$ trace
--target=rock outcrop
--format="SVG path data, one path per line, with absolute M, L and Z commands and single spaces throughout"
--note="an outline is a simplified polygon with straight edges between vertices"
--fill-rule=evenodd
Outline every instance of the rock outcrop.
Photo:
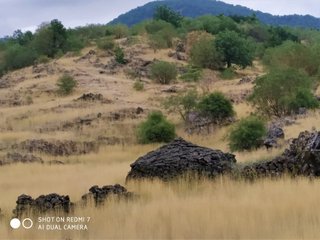
M 52 194 L 44 195 L 39 196 L 38 198 L 34 199 L 30 196 L 24 194 L 19 196 L 16 202 L 16 207 L 13 211 L 14 215 L 17 217 L 24 215 L 35 214 L 40 213 L 44 213 L 52 211 L 62 211 L 66 213 L 68 213 L 71 211 L 73 204 L 70 200 L 69 196 L 64 196 L 53 193 Z
M 221 174 L 230 173 L 236 161 L 234 155 L 220 151 L 198 146 L 186 141 L 181 138 L 178 138 L 172 142 L 140 158 L 131 165 L 131 170 L 127 176 L 127 180 L 146 178 L 158 178 L 166 181 L 185 174 L 193 173 L 205 176 L 214 177 Z
M 23 142 L 22 142 L 16 146 L 13 147 L 15 148 L 19 148 L 23 150 L 27 151 L 31 153 L 35 152 L 39 152 L 55 156 L 64 156 L 75 155 L 86 154 L 97 150 L 98 146 L 93 142 L 82 142 L 66 141 L 68 140 L 62 141 L 55 140 L 49 141 L 41 139 L 35 139 L 33 140 L 27 140 Z
M 0 161 L 0 165 L 12 164 L 17 163 L 44 163 L 44 162 L 41 157 L 37 157 L 31 154 L 25 154 L 25 155 L 15 152 L 11 153 L 7 153 L 7 154 L 4 159 Z
M 86 194 L 82 196 L 82 200 L 85 205 L 91 202 L 92 203 L 93 202 L 96 206 L 104 203 L 106 199 L 107 199 L 112 196 L 114 197 L 118 197 L 120 199 L 127 199 L 132 197 L 134 193 L 128 192 L 126 188 L 118 184 L 114 185 L 109 185 L 101 187 L 97 186 L 98 185 L 93 186 L 89 189 L 89 193 Z
M 244 167 L 243 172 L 243 177 L 248 177 L 275 176 L 280 176 L 284 174 L 288 174 L 294 176 L 303 176 L 316 177 L 320 176 L 320 132 L 310 132 L 306 131 L 301 133 L 300 133 L 299 137 L 293 140 L 289 148 L 280 156 L 270 161 L 255 163 L 251 165 Z

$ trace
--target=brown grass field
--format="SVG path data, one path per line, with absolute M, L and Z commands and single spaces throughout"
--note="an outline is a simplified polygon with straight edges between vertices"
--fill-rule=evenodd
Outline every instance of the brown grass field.
M 224 177 L 213 181 L 205 180 L 192 182 L 182 180 L 168 184 L 157 182 L 124 183 L 132 161 L 161 145 L 138 145 L 134 138 L 127 142 L 113 146 L 103 146 L 98 152 L 85 155 L 57 158 L 67 164 L 61 165 L 31 164 L 14 164 L 0 167 L 0 239 L 320 239 L 320 195 L 319 180 L 311 180 L 303 178 L 292 179 L 287 177 L 276 180 L 264 179 L 253 182 L 237 181 Z M 99 122 L 93 126 L 75 130 L 43 130 L 86 115 L 100 112 L 105 114 L 125 108 L 142 106 L 146 110 L 163 109 L 158 101 L 169 96 L 161 91 L 164 87 L 148 81 L 144 92 L 134 92 L 133 87 L 133 80 L 126 78 L 123 73 L 112 75 L 100 75 L 95 67 L 86 61 L 75 63 L 77 57 L 69 58 L 65 57 L 56 61 L 57 65 L 65 70 L 86 73 L 77 77 L 79 85 L 76 91 L 68 97 L 61 97 L 53 93 L 56 89 L 55 82 L 60 75 L 59 71 L 52 75 L 35 78 L 31 67 L 11 73 L 12 79 L 18 79 L 24 76 L 25 80 L 8 89 L 0 89 L 0 98 L 4 99 L 14 92 L 25 98 L 31 97 L 34 104 L 19 106 L 0 106 L 0 157 L 5 155 L 7 147 L 27 139 L 94 140 L 99 136 L 112 137 L 126 137 L 134 135 L 134 126 L 145 118 L 137 119 L 126 119 L 120 122 Z M 93 185 L 109 185 L 117 183 L 124 185 L 131 191 L 140 195 L 137 199 L 130 201 L 118 201 L 111 199 L 102 207 L 98 208 L 91 206 L 84 208 L 76 208 L 73 215 L 91 217 L 88 231 L 42 231 L 35 228 L 28 230 L 13 230 L 8 226 L 17 197 L 24 193 L 35 197 L 53 192 L 70 196 L 71 200 L 76 202 Z M 190 135 L 185 132 L 177 114 L 171 114 L 167 117 L 176 123 L 178 135 L 196 144 L 226 151 L 230 151 L 226 139 L 229 127 L 217 128 L 208 135 Z M 284 128 L 286 139 L 297 137 L 302 130 L 320 129 L 319 112 L 311 112 L 306 116 L 298 118 L 295 124 Z M 227 81 L 214 77 L 211 82 L 200 83 L 199 89 L 219 90 L 225 93 L 238 94 L 253 87 L 251 83 L 237 85 L 239 79 Z M 263 148 L 251 152 L 235 153 L 238 162 L 249 162 L 272 158 L 282 153 L 286 145 L 268 152 Z M 73 107 L 64 107 L 86 92 L 102 93 L 106 98 L 113 100 L 112 104 L 104 105 L 99 103 Z M 247 116 L 255 109 L 243 102 L 234 105 L 238 119 Z M 158 58 L 173 61 L 167 57 L 168 50 L 158 51 L 155 55 L 151 49 L 147 49 L 140 57 L 146 59 Z M 257 61 L 252 68 L 239 71 L 242 75 L 263 74 L 263 69 Z M 39 155 L 46 161 L 58 159 L 54 156 Z M 181 82 L 175 85 L 185 90 L 190 86 Z M 101 57 L 101 61 L 107 62 L 108 57 Z M 85 49 L 83 54 L 91 50 Z

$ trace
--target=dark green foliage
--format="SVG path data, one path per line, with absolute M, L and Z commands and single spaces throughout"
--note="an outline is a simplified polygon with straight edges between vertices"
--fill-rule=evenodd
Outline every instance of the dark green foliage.
M 213 39 L 209 38 L 202 38 L 194 44 L 190 52 L 190 59 L 192 64 L 198 67 L 203 68 L 207 68 L 215 70 L 215 69 L 219 69 L 223 67 L 222 60 L 222 55 L 216 50 Z
M 160 112 L 153 112 L 151 113 L 150 113 L 147 120 L 139 125 L 137 131 L 137 137 L 139 142 L 143 144 L 163 142 L 168 142 L 172 141 L 175 137 L 176 136 L 175 131 L 175 126 L 167 120 L 166 119 L 164 115 Z
M 169 110 L 170 112 L 179 113 L 183 121 L 187 122 L 187 115 L 193 111 L 197 110 L 198 103 L 199 99 L 199 96 L 196 90 L 190 90 L 184 93 L 181 93 L 177 95 L 169 97 L 164 103 L 165 108 Z
M 280 45 L 281 45 L 283 42 L 291 40 L 290 41 L 298 42 L 298 37 L 293 34 L 286 29 L 282 27 L 272 27 L 269 29 L 270 37 L 268 41 L 268 46 L 272 47 Z
M 4 55 L 4 69 L 9 70 L 13 70 L 21 68 L 32 65 L 37 58 L 37 53 L 31 48 L 26 47 L 16 44 L 11 46 L 6 50 L 6 51 Z
M 232 63 L 240 66 L 244 68 L 251 65 L 254 57 L 254 49 L 251 42 L 247 40 L 234 31 L 228 31 L 228 30 L 218 34 L 215 40 L 216 48 L 217 50 L 223 57 L 224 62 L 226 63 L 228 68 L 231 67 Z
M 311 91 L 304 89 L 300 89 L 291 101 L 289 101 L 289 108 L 291 111 L 298 112 L 299 108 L 314 109 L 318 108 L 319 106 L 319 102 L 316 98 L 311 92 Z
M 215 92 L 210 94 L 203 97 L 200 101 L 198 107 L 199 110 L 204 117 L 207 117 L 216 123 L 220 123 L 226 120 L 226 119 L 234 116 L 234 112 L 232 104 L 230 100 L 225 97 L 222 93 L 218 92 Z
M 119 47 L 118 46 L 115 50 L 115 58 L 116 62 L 117 62 L 121 64 L 126 64 L 127 62 L 126 58 L 125 60 L 125 55 L 123 49 Z
M 64 75 L 58 79 L 57 83 L 58 89 L 59 87 L 59 92 L 60 94 L 67 95 L 71 93 L 77 85 L 77 83 L 72 76 L 66 74 Z
M 175 64 L 163 61 L 160 61 L 153 63 L 151 67 L 151 78 L 158 83 L 163 84 L 169 84 L 176 79 L 177 75 L 177 70 Z
M 266 129 L 264 121 L 256 117 L 252 116 L 247 118 L 243 119 L 234 126 L 231 131 L 229 137 L 229 144 L 231 151 L 239 151 L 250 150 L 256 148 L 258 148 L 261 144 L 262 140 L 266 135 Z
M 195 66 L 189 65 L 191 66 L 188 66 L 187 72 L 181 75 L 180 78 L 181 79 L 186 82 L 198 82 L 202 76 L 202 72 L 201 68 Z
M 165 5 L 161 5 L 156 8 L 154 15 L 154 19 L 157 20 L 162 20 L 167 22 L 171 24 L 176 27 L 179 27 L 183 18 L 180 14 L 174 11 L 167 6 Z
M 256 86 L 254 87 L 254 91 L 250 98 L 252 102 L 258 109 L 262 113 L 268 116 L 275 116 L 280 117 L 291 113 L 298 110 L 299 107 L 315 108 L 313 97 L 311 97 L 312 93 L 311 90 L 314 82 L 303 72 L 301 72 L 296 69 L 272 69 L 268 74 L 261 77 L 256 80 Z

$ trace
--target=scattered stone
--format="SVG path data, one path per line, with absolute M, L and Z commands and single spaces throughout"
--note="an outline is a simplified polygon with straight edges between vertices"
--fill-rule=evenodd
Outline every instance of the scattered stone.
M 293 140 L 289 148 L 285 150 L 282 155 L 270 161 L 261 162 L 252 164 L 243 168 L 243 176 L 251 178 L 255 176 L 259 177 L 266 176 L 280 176 L 286 173 L 295 176 L 303 176 L 316 177 L 320 176 L 320 132 L 310 132 L 307 131 L 300 133 L 299 137 Z
M 178 88 L 177 86 L 172 86 L 168 88 L 162 90 L 162 92 L 167 93 L 177 93 L 179 89 Z
M 253 76 L 245 76 L 241 78 L 238 84 L 239 85 L 247 83 L 251 83 L 251 82 L 255 81 L 255 77 Z
M 70 200 L 69 196 L 64 196 L 53 193 L 46 195 L 42 195 L 35 199 L 28 195 L 23 194 L 19 196 L 16 202 L 16 207 L 13 211 L 15 217 L 20 217 L 24 215 L 26 216 L 30 216 L 30 214 L 34 214 L 45 213 L 52 211 L 58 211 L 58 212 L 62 211 L 66 213 L 68 213 L 72 210 L 73 204 Z
M 61 161 L 57 160 L 52 160 L 47 163 L 50 165 L 64 165 L 65 163 Z
M 97 185 L 93 186 L 89 189 L 89 193 L 86 194 L 82 196 L 82 200 L 84 204 L 88 204 L 90 202 L 94 202 L 96 206 L 99 205 L 103 204 L 109 197 L 116 197 L 119 199 L 127 199 L 133 197 L 133 193 L 129 192 L 128 192 L 126 188 L 118 184 L 114 185 L 110 185 L 104 186 L 100 189 Z
M 230 172 L 236 162 L 235 156 L 231 154 L 220 151 L 198 146 L 186 141 L 179 137 L 172 142 L 159 148 L 136 160 L 131 166 L 131 170 L 127 176 L 127 180 L 146 178 L 158 178 L 166 181 L 185 174 L 191 173 L 211 177 L 213 177 Z
M 84 94 L 76 100 L 79 101 L 87 101 L 94 102 L 98 101 L 102 103 L 112 103 L 112 101 L 104 98 L 102 94 L 86 93 Z
M 66 141 L 68 140 L 62 141 L 57 140 L 49 141 L 41 139 L 37 139 L 39 140 L 27 140 L 17 145 L 19 146 L 14 146 L 14 148 L 19 148 L 27 151 L 31 153 L 35 152 L 39 152 L 55 156 L 64 156 L 75 155 L 86 154 L 98 150 L 98 147 L 96 143 L 92 142 L 82 142 Z
M 269 127 L 268 129 L 267 136 L 263 143 L 263 144 L 267 149 L 272 148 L 277 148 L 278 146 L 278 139 L 283 139 L 285 138 L 285 134 L 283 130 L 280 126 L 280 124 L 276 122 L 272 122 Z

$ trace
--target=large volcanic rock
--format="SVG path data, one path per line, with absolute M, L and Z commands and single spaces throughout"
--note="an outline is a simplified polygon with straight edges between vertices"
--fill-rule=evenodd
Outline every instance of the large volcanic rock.
M 302 176 L 320 176 L 320 132 L 309 132 L 308 131 L 300 133 L 299 137 L 293 140 L 289 148 L 280 156 L 270 161 L 255 163 L 251 165 L 244 167 L 243 172 L 244 177 L 264 176 L 280 176 L 286 173 L 295 176 L 299 175 Z
M 217 150 L 214 150 L 198 146 L 186 141 L 181 138 L 178 138 L 172 142 L 140 158 L 131 165 L 131 170 L 127 176 L 127 180 L 145 178 L 159 178 L 163 180 L 169 180 L 183 174 L 194 173 L 206 176 L 213 177 L 221 174 L 230 172 L 236 160 L 234 155 Z

